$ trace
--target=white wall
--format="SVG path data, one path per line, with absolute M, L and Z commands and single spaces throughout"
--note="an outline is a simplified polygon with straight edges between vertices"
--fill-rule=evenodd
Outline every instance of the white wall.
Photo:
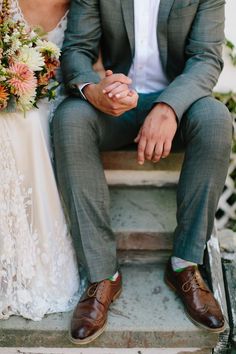
M 226 0 L 226 25 L 225 29 L 226 37 L 227 37 L 236 44 L 236 0 Z
M 215 86 L 215 91 L 222 92 L 227 92 L 231 90 L 236 92 L 236 67 L 233 66 L 230 60 L 228 51 L 225 48 L 224 52 L 224 56 L 225 66 L 218 83 L 216 87 Z M 236 45 L 236 0 L 226 0 L 226 22 L 225 33 L 226 37 Z

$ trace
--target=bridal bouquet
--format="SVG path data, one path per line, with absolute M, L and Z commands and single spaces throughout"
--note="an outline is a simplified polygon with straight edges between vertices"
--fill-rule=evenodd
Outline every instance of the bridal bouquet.
M 14 21 L 10 16 L 10 7 L 9 0 L 3 0 L 2 10 L 0 14 L 0 111 L 11 111 L 20 110 L 25 112 L 33 107 L 37 107 L 37 100 L 47 97 L 49 100 L 55 97 L 55 91 L 58 84 L 56 81 L 55 74 L 56 69 L 59 65 L 60 49 L 54 44 L 41 38 L 37 31 L 29 29 L 27 25 L 19 21 Z

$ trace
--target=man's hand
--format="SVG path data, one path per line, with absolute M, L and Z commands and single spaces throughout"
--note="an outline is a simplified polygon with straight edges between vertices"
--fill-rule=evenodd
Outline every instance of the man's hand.
M 138 135 L 135 140 L 136 143 L 138 143 L 138 154 L 137 158 L 139 164 L 143 164 L 145 160 L 151 160 L 154 162 L 158 162 L 160 158 L 164 158 L 168 156 L 170 152 L 172 144 L 173 139 L 177 129 L 177 123 L 176 116 L 174 111 L 171 107 L 164 103 L 158 103 L 151 111 L 147 116 L 142 127 L 141 128 Z
M 137 106 L 138 96 L 134 90 L 130 90 L 128 85 L 132 84 L 132 80 L 126 76 L 122 74 L 113 74 L 110 70 L 106 72 L 106 77 L 97 84 L 91 84 L 87 85 L 84 89 L 84 93 L 89 102 L 95 107 L 101 111 L 105 113 L 116 117 L 136 107 Z M 114 89 L 115 89 L 115 94 L 112 93 Z
M 128 85 L 120 82 L 116 81 L 107 86 L 103 91 L 103 93 L 108 95 L 108 97 L 113 99 L 115 102 L 115 100 L 119 100 L 128 96 L 132 97 L 133 93 L 133 90 L 130 89 Z M 111 70 L 107 70 L 105 73 L 106 77 L 113 75 L 113 73 Z

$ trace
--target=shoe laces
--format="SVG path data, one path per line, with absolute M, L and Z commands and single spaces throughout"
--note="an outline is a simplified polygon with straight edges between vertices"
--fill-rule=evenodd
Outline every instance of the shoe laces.
M 93 283 L 92 283 L 88 289 L 87 292 L 88 297 L 92 298 L 93 297 L 96 295 L 98 288 L 99 283 L 97 282 Z
M 204 285 L 204 284 L 201 279 L 200 275 L 195 271 L 192 272 L 192 277 L 188 280 L 182 285 L 182 290 L 186 293 L 190 291 L 191 290 L 195 291 L 195 290 L 199 289 L 206 292 L 210 292 L 209 291 Z

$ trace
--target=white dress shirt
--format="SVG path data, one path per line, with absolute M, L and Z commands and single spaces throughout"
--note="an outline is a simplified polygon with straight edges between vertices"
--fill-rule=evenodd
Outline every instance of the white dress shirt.
M 134 0 L 134 15 L 135 37 L 135 52 L 133 61 L 128 76 L 133 80 L 132 86 L 138 93 L 149 93 L 158 91 L 163 89 L 168 85 L 168 81 L 162 67 L 160 57 L 157 39 L 157 27 L 158 15 L 160 0 Z
M 133 0 L 134 2 L 135 51 L 134 58 L 128 75 L 132 80 L 132 87 L 139 93 L 146 93 L 157 92 L 164 89 L 168 85 L 168 81 L 162 67 L 160 57 L 157 39 L 157 27 L 158 15 L 160 0 Z M 89 83 L 85 83 L 78 86 L 82 97 L 86 98 L 82 90 Z

